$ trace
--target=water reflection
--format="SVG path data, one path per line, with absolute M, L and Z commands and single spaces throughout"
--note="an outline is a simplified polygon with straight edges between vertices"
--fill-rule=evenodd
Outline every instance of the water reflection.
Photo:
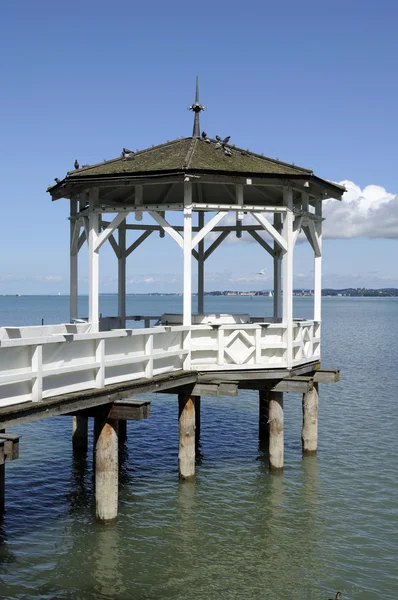
M 70 476 L 70 488 L 67 494 L 67 500 L 71 514 L 78 512 L 83 507 L 89 506 L 92 496 L 90 489 L 92 485 L 90 474 L 88 468 L 87 453 L 74 453 L 72 456 L 72 462 Z
M 96 531 L 95 544 L 93 551 L 93 564 L 94 590 L 99 597 L 112 599 L 124 597 L 126 591 L 119 563 L 120 543 L 119 532 L 116 524 L 105 526 L 98 526 Z

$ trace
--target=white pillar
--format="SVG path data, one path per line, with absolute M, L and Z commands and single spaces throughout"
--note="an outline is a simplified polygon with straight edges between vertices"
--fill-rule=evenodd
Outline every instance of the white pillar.
M 120 256 L 118 259 L 118 316 L 120 320 L 122 329 L 125 327 L 126 315 L 126 219 L 118 226 L 118 243 L 120 252 Z
M 318 256 L 315 256 L 314 261 L 314 321 L 321 321 L 321 301 L 322 279 L 322 255 Z M 315 228 L 318 238 L 318 244 L 321 252 L 322 250 L 322 221 L 320 220 L 315 222 Z M 315 205 L 315 213 L 318 217 L 322 217 L 322 200 L 316 200 Z
M 199 242 L 198 247 L 198 304 L 198 313 L 202 314 L 204 311 L 204 239 Z M 198 217 L 198 223 L 199 229 L 202 229 L 204 225 L 204 212 L 199 210 Z
M 78 248 L 72 248 L 72 245 L 75 234 L 77 207 L 77 199 L 73 196 L 70 201 L 70 320 L 71 322 L 78 317 Z
M 184 234 L 183 253 L 184 257 L 183 266 L 184 270 L 183 277 L 184 286 L 183 291 L 183 325 L 187 326 L 191 326 L 192 306 L 192 184 L 189 182 L 184 182 Z
M 286 327 L 287 359 L 287 367 L 289 370 L 292 366 L 293 356 L 293 211 L 293 194 L 291 188 L 284 187 L 283 192 L 283 198 L 284 204 L 288 209 L 285 214 L 283 226 L 283 236 L 287 245 L 287 250 L 284 254 L 282 267 L 283 273 L 283 322 Z
M 92 326 L 90 331 L 94 332 L 98 331 L 99 327 L 99 251 L 94 248 L 97 241 L 99 233 L 99 215 L 94 212 L 97 204 L 98 194 L 98 188 L 94 188 L 90 190 L 89 199 L 89 282 L 89 321 Z
M 273 313 L 274 319 L 282 319 L 282 295 L 281 291 L 282 287 L 282 265 L 281 250 L 279 245 L 274 241 L 274 248 L 275 254 L 274 261 L 274 304 Z M 280 213 L 274 213 L 274 226 L 280 234 L 281 230 L 281 217 Z

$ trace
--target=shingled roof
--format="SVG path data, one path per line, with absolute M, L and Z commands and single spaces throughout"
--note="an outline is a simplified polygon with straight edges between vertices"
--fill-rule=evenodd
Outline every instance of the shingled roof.
M 134 153 L 129 159 L 121 157 L 69 172 L 68 179 L 93 176 L 98 177 L 105 176 L 179 172 L 183 171 L 234 174 L 294 176 L 295 175 L 311 175 L 313 171 L 268 158 L 230 145 L 224 146 L 230 150 L 231 155 L 226 155 L 222 147 L 217 147 L 217 140 L 206 141 L 196 137 L 190 137 L 175 140 Z

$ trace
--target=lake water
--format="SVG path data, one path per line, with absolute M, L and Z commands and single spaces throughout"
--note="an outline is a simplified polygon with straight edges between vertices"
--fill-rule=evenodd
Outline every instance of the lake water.
M 86 460 L 74 463 L 71 451 L 71 418 L 59 417 L 13 429 L 22 435 L 19 460 L 6 465 L 6 514 L 0 526 L 0 597 L 12 599 L 151 599 L 201 600 L 224 599 L 329 599 L 340 589 L 344 599 L 396 599 L 398 595 L 398 521 L 397 466 L 398 444 L 398 299 L 362 298 L 323 298 L 322 366 L 342 368 L 340 383 L 320 385 L 319 449 L 316 457 L 301 458 L 301 397 L 295 393 L 285 395 L 285 468 L 283 476 L 269 475 L 267 457 L 257 441 L 258 401 L 256 392 L 240 392 L 239 398 L 203 398 L 202 404 L 201 444 L 195 483 L 179 483 L 177 474 L 178 412 L 175 395 L 153 396 L 150 420 L 128 423 L 128 440 L 121 459 L 119 518 L 115 527 L 95 524 L 91 446 Z M 0 297 L 0 325 L 55 323 L 68 319 L 68 297 Z M 271 314 L 271 298 L 206 298 L 206 311 L 247 312 L 257 316 Z M 181 311 L 181 297 L 128 296 L 128 312 L 134 315 Z M 312 298 L 295 299 L 295 316 L 311 317 Z M 115 314 L 116 297 L 102 296 L 102 314 Z M 87 313 L 87 299 L 81 298 L 81 316 Z

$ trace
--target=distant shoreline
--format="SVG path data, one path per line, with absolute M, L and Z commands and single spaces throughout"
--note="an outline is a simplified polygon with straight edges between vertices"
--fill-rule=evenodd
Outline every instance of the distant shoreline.
M 384 297 L 398 297 L 398 288 L 380 288 L 376 289 L 366 288 L 346 288 L 340 289 L 324 288 L 322 291 L 322 297 Z M 205 292 L 205 296 L 242 297 L 269 297 L 272 299 L 273 290 L 256 290 L 248 291 L 228 290 L 218 291 L 213 291 Z M 155 292 L 139 293 L 127 292 L 125 296 L 161 296 L 182 297 L 182 292 Z M 54 293 L 30 294 L 9 293 L 0 295 L 4 297 L 38 296 L 55 297 L 69 297 L 69 293 Z M 292 294 L 296 297 L 313 297 L 313 290 L 307 289 L 295 289 Z M 117 292 L 100 293 L 100 296 L 117 296 Z M 87 297 L 89 294 L 78 294 L 82 297 Z M 197 293 L 193 293 L 192 296 L 197 296 Z

